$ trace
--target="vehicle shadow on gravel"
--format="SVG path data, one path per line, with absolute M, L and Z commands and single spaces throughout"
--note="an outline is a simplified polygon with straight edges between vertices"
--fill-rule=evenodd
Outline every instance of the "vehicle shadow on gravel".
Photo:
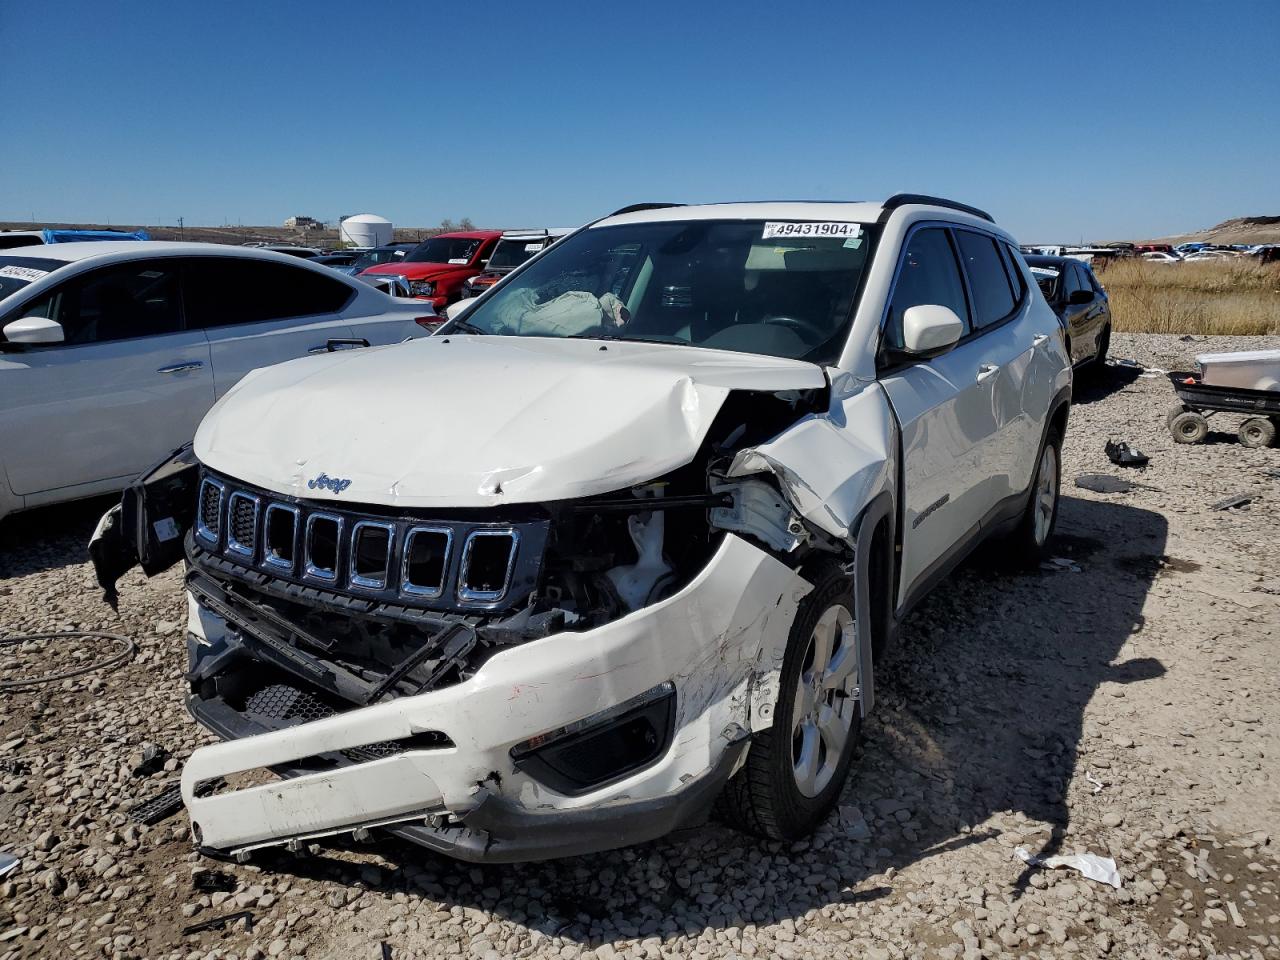
M 1072 399 L 1072 404 L 1089 404 L 1103 400 L 1135 382 L 1144 370 L 1140 367 L 1117 364 L 1109 364 L 1099 367 L 1095 364 L 1090 365 L 1076 372 L 1074 376 Z M 1171 403 L 1173 398 L 1171 391 Z
M 946 851 L 984 843 L 1001 834 L 1037 853 L 1052 854 L 1089 827 L 1073 828 L 1065 794 L 1071 778 L 1086 776 L 1078 760 L 1084 712 L 1093 696 L 1122 696 L 1125 686 L 1159 677 L 1165 668 L 1152 658 L 1115 662 L 1127 638 L 1142 627 L 1142 605 L 1155 576 L 1165 575 L 1166 521 L 1156 513 L 1118 504 L 1064 497 L 1054 563 L 1039 572 L 1012 576 L 995 571 L 990 552 L 979 554 L 942 585 L 907 621 L 899 646 L 878 672 L 878 705 L 839 807 L 811 840 L 791 846 L 748 838 L 714 821 L 653 843 L 592 856 L 521 865 L 481 866 L 453 862 L 400 842 L 380 841 L 373 848 L 385 865 L 363 867 L 326 854 L 297 860 L 282 854 L 260 861 L 268 868 L 386 892 L 490 911 L 545 934 L 586 943 L 780 922 L 828 905 L 870 902 L 890 894 L 894 873 Z M 999 846 L 1011 888 L 1029 879 Z M 983 866 L 974 852 L 975 868 L 999 876 L 1004 868 Z
M 102 515 L 121 498 L 117 494 L 44 507 L 11 516 L 0 522 L 0 581 L 80 563 L 86 561 L 88 542 Z

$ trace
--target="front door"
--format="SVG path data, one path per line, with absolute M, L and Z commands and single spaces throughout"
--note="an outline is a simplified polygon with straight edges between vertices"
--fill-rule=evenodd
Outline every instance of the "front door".
M 963 340 L 949 352 L 931 360 L 903 364 L 883 370 L 880 377 L 900 426 L 904 483 L 902 497 L 902 549 L 899 606 L 951 557 L 953 550 L 977 535 L 979 520 L 999 502 L 999 489 L 990 480 L 990 460 L 998 455 L 992 447 L 998 434 L 996 384 L 999 368 L 992 368 L 984 338 L 973 336 L 971 313 L 953 241 L 944 227 L 924 227 L 912 233 L 900 265 L 884 333 L 887 346 L 902 348 L 902 314 L 910 307 L 929 303 L 950 307 L 966 325 Z

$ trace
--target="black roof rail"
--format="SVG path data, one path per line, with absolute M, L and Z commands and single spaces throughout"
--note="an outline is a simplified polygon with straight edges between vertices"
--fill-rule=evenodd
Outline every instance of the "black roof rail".
M 976 207 L 947 199 L 927 195 L 910 193 L 900 193 L 892 196 L 883 203 L 884 214 L 879 218 L 883 221 L 891 211 L 901 206 L 912 204 L 939 206 L 964 212 L 988 221 L 994 223 L 994 218 L 988 213 Z
M 686 205 L 682 203 L 660 202 L 643 202 L 629 205 L 613 212 L 610 217 L 636 212 L 655 209 L 660 209 L 682 206 Z

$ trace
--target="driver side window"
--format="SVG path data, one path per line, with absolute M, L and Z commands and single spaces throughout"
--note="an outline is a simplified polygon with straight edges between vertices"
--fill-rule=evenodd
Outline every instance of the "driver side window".
M 26 310 L 24 314 L 43 316 L 58 322 L 64 329 L 64 345 L 82 345 L 178 332 L 183 329 L 179 298 L 179 288 L 176 264 L 156 261 L 138 261 L 102 268 L 71 280 Z
M 903 316 L 910 307 L 929 304 L 946 306 L 952 309 L 965 325 L 962 336 L 970 334 L 971 325 L 966 297 L 957 259 L 948 231 L 942 228 L 925 228 L 917 231 L 910 237 L 900 265 L 889 309 L 883 344 L 890 349 L 904 349 Z

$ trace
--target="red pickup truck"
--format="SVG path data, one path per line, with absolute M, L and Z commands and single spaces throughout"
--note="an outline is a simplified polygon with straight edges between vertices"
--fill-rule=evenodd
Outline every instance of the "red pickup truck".
M 362 272 L 361 276 L 401 276 L 407 281 L 410 296 L 431 302 L 437 311 L 462 297 L 463 283 L 483 271 L 502 232 L 494 230 L 443 233 L 422 242 L 402 259 L 374 266 Z

